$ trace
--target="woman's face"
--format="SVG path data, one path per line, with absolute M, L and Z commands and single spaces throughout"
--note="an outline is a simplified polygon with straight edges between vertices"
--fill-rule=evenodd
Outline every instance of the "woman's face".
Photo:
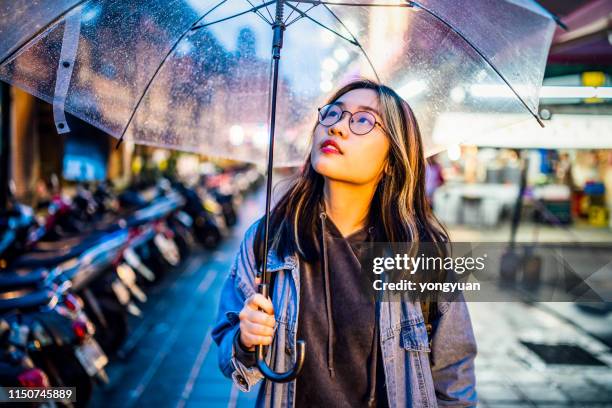
M 384 168 L 390 146 L 388 138 L 380 126 L 376 125 L 370 132 L 363 135 L 354 134 L 349 127 L 350 115 L 345 112 L 340 121 L 333 125 L 329 126 L 318 124 L 315 129 L 311 155 L 311 163 L 316 172 L 329 179 L 358 184 L 366 184 L 377 181 Z M 373 114 L 377 122 L 382 123 L 377 93 L 369 89 L 356 89 L 346 93 L 335 101 L 342 110 L 354 113 L 360 111 L 367 111 Z

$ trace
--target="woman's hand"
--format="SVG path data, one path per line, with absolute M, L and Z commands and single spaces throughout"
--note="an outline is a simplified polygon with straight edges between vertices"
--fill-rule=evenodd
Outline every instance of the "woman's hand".
M 245 300 L 243 308 L 239 314 L 240 324 L 240 344 L 250 351 L 254 350 L 255 345 L 271 345 L 274 333 L 275 320 L 273 306 L 271 300 L 258 293 L 256 293 Z M 260 278 L 255 278 L 256 285 L 260 284 Z

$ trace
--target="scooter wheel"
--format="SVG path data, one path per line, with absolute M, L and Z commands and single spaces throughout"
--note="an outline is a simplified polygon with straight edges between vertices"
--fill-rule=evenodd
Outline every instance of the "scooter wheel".
M 198 239 L 205 248 L 210 249 L 216 249 L 219 245 L 222 239 L 220 231 L 216 228 L 202 228 L 197 231 L 197 235 Z
M 94 336 L 104 351 L 108 354 L 114 354 L 123 344 L 129 332 L 128 323 L 128 316 L 127 311 L 124 306 L 120 304 L 114 295 L 106 294 L 98 294 L 97 297 L 107 325 L 104 328 L 100 323 L 96 322 L 96 331 Z

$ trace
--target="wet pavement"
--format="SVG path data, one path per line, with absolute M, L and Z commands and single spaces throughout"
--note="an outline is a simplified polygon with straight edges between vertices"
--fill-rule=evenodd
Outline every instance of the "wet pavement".
M 108 366 L 110 384 L 96 391 L 92 407 L 220 407 L 250 407 L 254 405 L 257 388 L 249 393 L 239 392 L 220 372 L 217 365 L 217 349 L 210 335 L 222 286 L 245 230 L 263 211 L 263 196 L 261 192 L 245 199 L 240 208 L 240 221 L 219 249 L 213 252 L 197 251 L 166 281 L 148 292 L 149 300 L 143 307 L 143 317 L 131 319 L 132 332 L 123 349 L 123 358 L 114 358 Z M 479 348 L 476 364 L 478 389 L 482 407 L 612 407 L 612 356 L 610 348 L 575 322 L 580 314 L 571 314 L 572 304 L 473 303 L 469 305 Z M 577 346 L 588 355 L 605 365 L 587 365 L 588 360 L 567 363 L 562 352 L 560 362 L 544 363 L 547 358 L 555 359 L 555 353 L 539 355 L 528 347 L 530 343 L 550 352 L 556 344 Z M 610 317 L 589 315 L 589 325 L 595 328 L 609 326 Z
M 217 251 L 213 252 L 198 250 L 165 282 L 147 293 L 150 299 L 143 307 L 142 318 L 131 319 L 132 331 L 123 349 L 123 358 L 116 358 L 107 366 L 111 384 L 96 391 L 91 407 L 188 407 L 195 406 L 218 407 L 248 407 L 254 405 L 256 391 L 245 393 L 239 392 L 217 367 L 217 348 L 210 335 L 214 322 L 221 289 L 245 230 L 262 214 L 263 197 L 259 194 L 247 198 L 241 206 L 240 221 Z
M 478 355 L 476 362 L 477 388 L 482 407 L 612 407 L 612 356 L 610 348 L 572 323 L 551 312 L 553 304 L 537 303 L 530 305 L 516 302 L 484 303 L 469 303 L 470 311 L 478 345 Z M 526 345 L 538 344 L 545 354 L 539 355 Z M 574 350 L 554 353 L 560 344 L 564 349 L 571 345 Z M 605 365 L 593 365 L 596 360 Z

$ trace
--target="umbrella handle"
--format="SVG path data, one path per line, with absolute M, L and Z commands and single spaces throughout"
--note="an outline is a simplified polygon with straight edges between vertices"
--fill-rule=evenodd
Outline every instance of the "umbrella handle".
M 298 340 L 296 346 L 296 361 L 291 369 L 283 373 L 277 373 L 270 368 L 265 361 L 264 352 L 264 345 L 257 345 L 256 348 L 257 366 L 265 378 L 271 381 L 279 383 L 284 383 L 292 381 L 297 377 L 302 369 L 304 361 L 306 349 L 306 343 L 302 340 Z M 259 284 L 259 293 L 267 298 L 269 292 L 267 284 Z

